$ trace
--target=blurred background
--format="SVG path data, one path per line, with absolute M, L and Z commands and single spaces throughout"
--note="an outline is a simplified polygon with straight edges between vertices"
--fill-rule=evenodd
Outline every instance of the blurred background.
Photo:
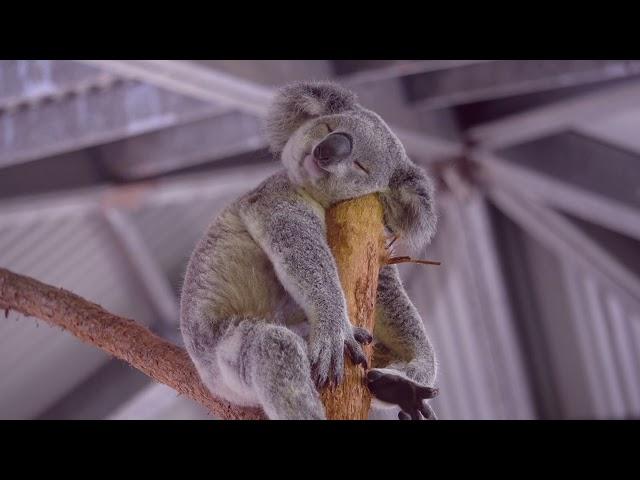
M 440 228 L 435 240 L 418 257 L 441 261 L 443 266 L 400 265 L 404 281 L 425 322 L 439 356 L 440 397 L 433 404 L 442 419 L 640 419 L 640 61 L 439 60 L 111 61 L 0 61 L 0 266 L 76 293 L 121 316 L 132 318 L 173 342 L 181 343 L 178 327 L 178 302 L 183 273 L 192 248 L 218 210 L 280 168 L 267 151 L 260 124 L 275 88 L 295 79 L 332 79 L 354 90 L 363 104 L 379 113 L 400 137 L 413 160 L 429 169 L 439 183 Z M 13 313 L 0 317 L 0 419 L 214 419 L 201 408 L 123 363 L 42 322 Z

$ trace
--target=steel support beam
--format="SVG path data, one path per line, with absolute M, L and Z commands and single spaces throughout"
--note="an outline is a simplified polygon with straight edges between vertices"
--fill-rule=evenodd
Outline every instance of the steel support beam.
M 273 94 L 272 89 L 222 72 L 217 71 L 186 61 L 144 60 L 92 60 L 84 62 L 99 68 L 111 71 L 115 74 L 151 84 L 201 101 L 212 102 L 223 105 L 229 108 L 237 108 L 249 113 L 259 116 L 265 116 Z
M 215 418 L 205 409 L 191 400 L 178 396 L 174 390 L 164 384 L 152 383 L 141 388 L 126 401 L 119 405 L 104 418 L 110 420 L 155 420 L 162 419 L 199 420 L 214 420 Z
M 367 83 L 377 82 L 392 79 L 398 79 L 412 75 L 425 74 L 425 73 L 458 69 L 465 66 L 487 62 L 494 62 L 487 60 L 422 60 L 412 61 L 408 60 L 402 61 L 360 61 L 366 63 L 353 65 L 354 61 L 352 60 L 343 61 L 339 60 L 334 60 L 335 69 L 339 76 L 341 82 L 343 82 L 347 85 L 363 85 Z
M 123 179 L 132 180 L 157 175 L 216 160 L 227 158 L 231 156 L 256 152 L 267 147 L 266 140 L 262 134 L 259 118 L 237 111 L 224 114 L 129 138 L 101 146 L 96 149 L 97 155 L 110 172 Z
M 488 193 L 489 197 L 498 208 L 542 244 L 554 252 L 561 258 L 570 260 L 603 280 L 608 285 L 635 303 L 640 300 L 640 278 L 619 262 L 610 254 L 560 215 L 548 209 L 537 205 L 529 199 L 515 191 L 517 187 L 509 189 L 504 188 L 500 182 L 494 182 L 489 185 Z
M 488 153 L 476 153 L 471 155 L 480 167 L 480 176 L 490 183 L 497 185 L 507 185 L 513 189 L 524 192 L 539 203 L 562 210 L 582 219 L 595 223 L 640 240 L 640 210 L 629 206 L 600 194 L 557 179 L 549 175 L 541 174 L 532 169 L 523 167 Z
M 151 385 L 157 385 L 145 375 L 124 362 L 116 359 L 109 359 L 96 371 L 84 381 L 77 385 L 64 396 L 37 416 L 37 420 L 98 420 L 106 418 L 112 411 L 128 401 L 140 391 Z
M 135 225 L 125 212 L 111 208 L 104 210 L 104 218 L 115 237 L 118 245 L 132 270 L 148 300 L 159 320 L 161 329 L 170 336 L 171 340 L 175 340 L 178 333 L 179 312 L 178 299 L 167 278 L 156 261 L 151 255 Z
M 120 186 L 104 186 L 88 188 L 78 192 L 46 194 L 3 201 L 0 205 L 0 224 L 6 222 L 11 223 L 24 224 L 43 217 L 92 214 L 106 208 L 118 208 L 126 211 L 138 208 L 145 203 L 165 203 L 182 202 L 203 197 L 220 196 L 247 191 L 280 168 L 277 163 L 256 166 L 248 172 L 246 168 L 231 167 L 218 170 L 212 173 L 193 173 L 178 175 L 169 178 L 151 181 L 142 181 Z
M 502 98 L 512 96 L 582 85 L 640 74 L 640 61 L 604 60 L 501 60 L 503 61 L 484 62 L 461 65 L 457 68 L 443 69 L 410 75 L 403 79 L 410 100 L 419 108 L 443 108 L 468 103 Z
M 469 137 L 484 148 L 494 150 L 504 148 L 565 130 L 569 129 L 573 126 L 604 118 L 621 112 L 640 109 L 640 82 L 634 82 L 599 92 L 582 95 L 573 99 L 560 101 L 553 104 L 502 118 L 498 120 L 480 125 L 469 130 Z
M 575 131 L 615 147 L 632 152 L 640 157 L 640 137 L 638 134 L 640 123 L 640 109 L 621 112 L 619 114 L 603 118 L 588 122 L 583 122 L 574 127 Z
M 117 74 L 148 82 L 184 95 L 189 95 L 200 100 L 217 102 L 230 108 L 238 108 L 252 115 L 265 116 L 274 93 L 274 89 L 186 61 L 98 60 L 100 61 L 87 61 L 92 65 L 109 70 Z M 462 150 L 461 146 L 453 142 L 432 137 L 419 132 L 391 127 L 404 143 L 407 150 L 416 160 L 426 163 L 437 160 L 458 156 Z
M 271 87 L 279 86 L 292 81 L 320 79 L 327 79 L 333 76 L 332 62 L 328 60 L 211 60 L 193 60 L 192 63 L 208 69 L 221 72 L 266 86 Z

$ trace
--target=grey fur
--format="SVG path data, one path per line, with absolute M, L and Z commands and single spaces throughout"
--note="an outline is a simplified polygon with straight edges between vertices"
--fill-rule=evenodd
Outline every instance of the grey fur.
M 345 351 L 356 362 L 364 360 L 361 344 L 371 340 L 366 333 L 352 327 L 347 317 L 346 302 L 339 281 L 336 265 L 326 241 L 325 210 L 335 202 L 374 192 L 382 193 L 387 228 L 414 246 L 430 241 L 437 223 L 433 205 L 433 187 L 426 174 L 409 160 L 400 142 L 378 115 L 359 106 L 354 95 L 332 83 L 297 83 L 281 89 L 267 118 L 267 131 L 272 149 L 286 168 L 228 206 L 212 224 L 193 252 L 186 271 L 181 302 L 181 327 L 187 349 L 204 383 L 213 393 L 241 405 L 261 406 L 272 419 L 320 419 L 325 417 L 316 388 L 342 380 Z M 375 341 L 384 345 L 393 353 L 393 361 L 383 369 L 428 387 L 434 384 L 437 364 L 422 321 L 404 291 L 395 267 L 385 267 L 380 273 Z M 353 148 L 349 157 L 319 169 L 309 153 L 332 132 L 350 136 Z M 308 337 L 294 332 L 298 326 L 308 326 Z
M 275 155 L 279 155 L 292 134 L 297 130 L 302 123 L 311 118 L 326 115 L 336 114 L 355 109 L 357 100 L 355 94 L 334 83 L 326 82 L 322 83 L 302 82 L 296 82 L 282 88 L 276 97 L 267 116 L 266 125 L 266 130 L 271 150 Z

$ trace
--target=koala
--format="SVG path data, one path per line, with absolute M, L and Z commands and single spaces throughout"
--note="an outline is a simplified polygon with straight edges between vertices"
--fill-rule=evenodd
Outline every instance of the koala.
M 337 202 L 379 191 L 384 209 L 384 219 L 387 231 L 417 248 L 430 241 L 436 229 L 432 182 L 425 172 L 410 161 L 401 143 L 379 115 L 361 106 L 353 93 L 331 82 L 298 82 L 279 89 L 264 124 L 271 151 L 285 168 L 227 206 L 215 219 L 197 245 L 188 262 L 181 295 L 180 326 L 186 348 L 202 380 L 213 394 L 237 405 L 261 407 L 270 419 L 326 419 L 318 389 L 339 384 L 343 378 L 345 355 L 366 369 L 366 383 L 378 405 L 400 407 L 399 419 L 436 419 L 427 400 L 435 396 L 436 362 L 434 351 L 418 312 L 404 290 L 395 264 L 380 268 L 374 333 L 351 326 L 334 259 L 326 241 L 325 210 Z M 370 369 L 361 346 L 374 341 L 375 356 Z

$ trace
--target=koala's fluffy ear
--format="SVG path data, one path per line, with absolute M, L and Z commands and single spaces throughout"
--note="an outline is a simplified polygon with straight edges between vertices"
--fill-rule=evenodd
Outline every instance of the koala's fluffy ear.
M 339 113 L 354 109 L 357 105 L 357 99 L 354 93 L 332 82 L 296 82 L 281 88 L 276 95 L 267 116 L 265 128 L 271 151 L 275 154 L 279 154 L 290 137 L 301 124 L 313 117 Z

